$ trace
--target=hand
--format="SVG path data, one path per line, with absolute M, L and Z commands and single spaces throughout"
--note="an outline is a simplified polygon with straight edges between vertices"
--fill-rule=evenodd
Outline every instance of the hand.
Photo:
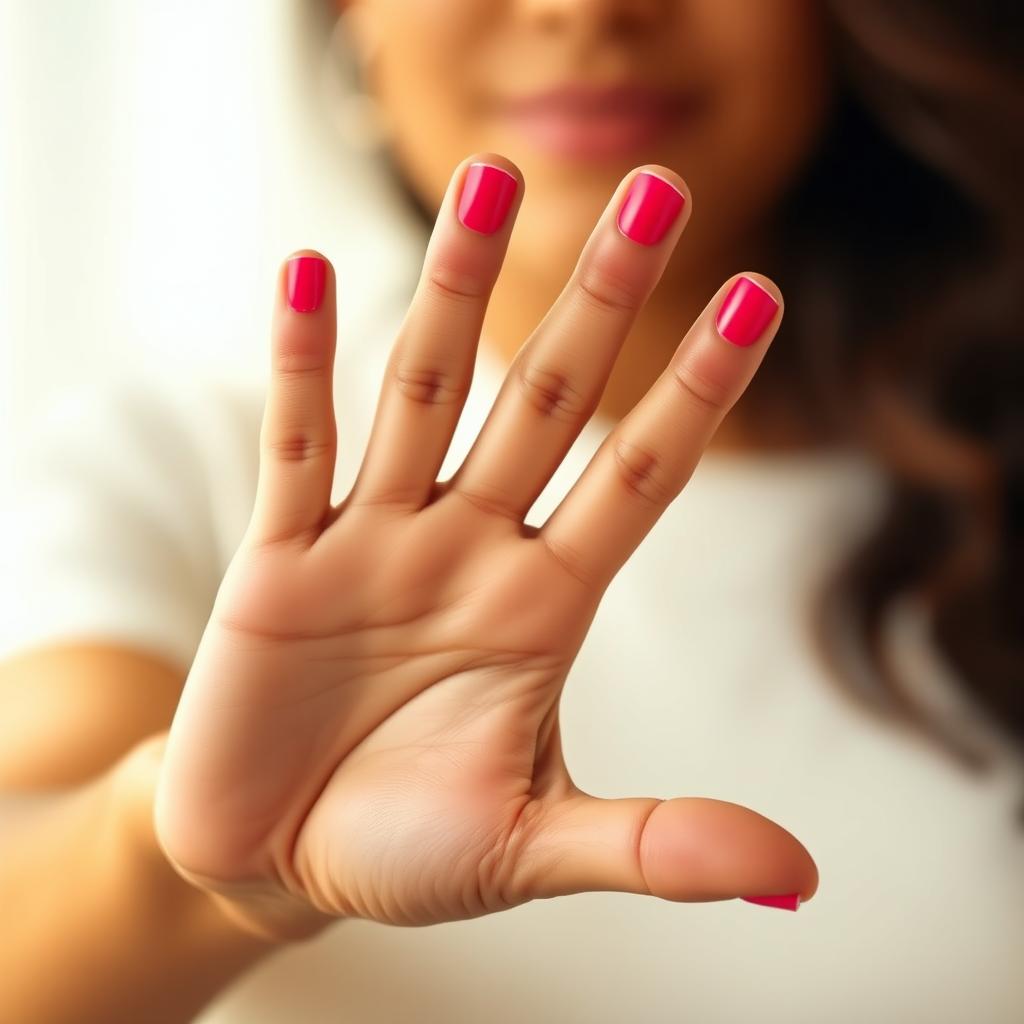
M 287 267 L 280 270 L 273 326 L 273 366 L 260 437 L 260 470 L 252 519 L 225 575 L 170 730 L 154 812 L 159 843 L 180 874 L 233 901 L 255 926 L 284 936 L 304 922 L 350 915 L 409 926 L 474 917 L 537 899 L 591 890 L 615 890 L 692 903 L 775 892 L 812 896 L 818 876 L 810 855 L 789 832 L 753 811 L 728 802 L 690 797 L 602 799 L 579 790 L 562 759 L 558 712 L 564 683 L 608 583 L 688 480 L 710 437 L 754 374 L 782 316 L 781 294 L 768 279 L 748 273 L 752 298 L 718 331 L 715 318 L 737 276 L 722 285 L 646 396 L 617 424 L 566 497 L 541 529 L 524 525 L 525 516 L 596 406 L 619 349 L 683 230 L 691 205 L 685 182 L 663 166 L 643 180 L 681 209 L 658 241 L 645 207 L 633 231 L 648 230 L 638 243 L 617 227 L 617 214 L 638 171 L 621 181 L 561 295 L 514 361 L 486 423 L 455 476 L 436 482 L 468 389 L 481 325 L 523 192 L 519 169 L 501 156 L 482 154 L 514 196 L 507 217 L 490 233 L 469 228 L 458 217 L 460 191 L 473 157 L 459 165 L 443 199 L 414 298 L 390 355 L 369 442 L 356 481 L 339 507 L 329 504 L 337 450 L 332 387 L 336 329 L 335 279 L 326 259 L 320 307 L 301 313 L 287 303 Z

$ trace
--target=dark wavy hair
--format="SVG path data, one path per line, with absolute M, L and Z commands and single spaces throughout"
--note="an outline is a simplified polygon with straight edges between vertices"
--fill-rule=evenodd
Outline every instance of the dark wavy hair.
M 883 514 L 814 597 L 809 625 L 813 643 L 834 682 L 863 709 L 922 735 L 971 771 L 992 766 L 991 750 L 973 734 L 961 712 L 940 716 L 919 700 L 895 666 L 885 637 L 889 613 L 908 597 L 924 609 L 930 639 L 968 708 L 1016 751 L 1024 752 L 1024 190 L 1023 4 L 1016 0 L 825 0 L 837 82 L 828 126 L 815 152 L 773 212 L 774 253 L 764 267 L 788 297 L 782 344 L 772 345 L 741 401 L 757 415 L 801 408 L 818 437 L 867 451 L 887 472 Z M 309 13 L 320 39 L 333 15 L 333 5 L 316 0 Z M 390 163 L 404 195 L 429 226 L 432 217 Z
M 1024 45 L 1024 4 L 998 0 L 830 0 L 827 5 L 838 83 L 832 117 L 819 149 L 775 212 L 777 247 L 771 272 L 787 296 L 786 341 L 771 348 L 748 391 L 752 405 L 801 404 L 820 435 L 868 450 L 888 472 L 885 506 L 872 532 L 857 544 L 818 595 L 812 623 L 816 647 L 848 694 L 864 707 L 931 738 L 969 771 L 992 767 L 992 751 L 967 725 L 965 708 L 1016 752 L 1024 751 L 1024 192 Z M 909 596 L 924 610 L 930 640 L 964 699 L 951 716 L 929 710 L 894 666 L 884 627 L 895 604 Z

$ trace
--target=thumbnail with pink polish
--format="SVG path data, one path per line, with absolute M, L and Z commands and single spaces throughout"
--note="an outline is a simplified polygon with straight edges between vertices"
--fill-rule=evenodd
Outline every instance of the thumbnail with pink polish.
M 754 281 L 746 277 L 740 277 L 728 292 L 716 317 L 716 325 L 719 332 L 725 339 L 739 346 L 748 346 L 758 340 L 774 316 L 779 305 L 773 296 Z
M 458 209 L 458 218 L 464 226 L 483 234 L 492 234 L 502 226 L 508 213 L 517 189 L 517 179 L 502 168 L 481 163 L 473 163 L 467 168 Z
M 318 257 L 303 256 L 290 259 L 287 265 L 287 294 L 290 307 L 299 312 L 314 312 L 319 308 L 324 292 L 326 276 L 326 267 L 324 261 Z
M 654 245 L 662 239 L 684 206 L 685 198 L 681 192 L 663 178 L 648 172 L 641 172 L 633 180 L 624 199 L 617 218 L 618 227 L 625 236 L 643 245 Z
M 782 909 L 796 911 L 800 903 L 800 896 L 798 892 L 792 894 L 740 897 L 748 902 L 760 905 Z

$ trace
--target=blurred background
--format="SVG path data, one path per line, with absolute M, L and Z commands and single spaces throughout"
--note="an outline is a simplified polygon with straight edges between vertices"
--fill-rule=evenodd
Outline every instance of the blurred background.
M 358 337 L 394 289 L 410 289 L 418 269 L 415 213 L 397 202 L 374 202 L 374 192 L 394 187 L 374 173 L 370 159 L 339 144 L 315 84 L 328 53 L 289 0 L 180 0 L 173 4 L 119 0 L 82 3 L 78 0 L 0 0 L 0 503 L 17 494 L 12 455 L 36 418 L 49 416 L 66 396 L 80 395 L 112 376 L 220 373 L 258 385 L 266 375 L 273 284 L 282 258 L 297 247 L 319 248 L 329 255 L 338 272 L 341 327 Z M 992 861 L 1013 878 L 1021 848 L 1007 810 L 1019 802 L 1020 779 L 1014 776 L 992 811 Z M 891 982 L 917 1011 L 927 1008 L 929 964 L 894 944 Z M 1024 951 L 1006 948 L 988 963 L 1004 1007 L 1021 1006 L 1012 964 Z M 913 874 L 921 852 L 912 842 L 899 842 L 865 872 Z M 1019 888 L 1006 894 L 985 892 L 1006 935 L 1024 917 Z M 998 455 L 1024 479 L 1024 418 L 1015 440 L 1007 428 Z M 895 786 L 880 759 L 876 774 L 862 776 L 862 800 Z M 843 948 L 839 937 L 825 953 L 852 993 L 874 980 L 842 975 Z M 829 835 L 846 850 L 861 837 L 853 819 Z M 362 281 L 379 281 L 379 291 L 344 292 L 347 267 Z M 942 876 L 942 864 L 930 865 L 937 877 L 961 894 L 972 879 Z M 1018 522 L 1005 550 L 1024 566 Z M 713 928 L 717 909 L 694 906 L 692 919 Z M 325 979 L 333 979 L 334 955 L 325 950 L 316 967 Z M 901 987 L 902 955 L 920 971 Z M 874 929 L 867 904 L 857 921 L 867 936 Z M 420 957 L 416 934 L 393 937 Z M 624 724 L 625 747 L 647 720 Z M 1024 501 L 1007 491 L 1006 509 L 1021 514 Z M 785 984 L 799 998 L 799 967 Z M 723 958 L 721 987 L 736 984 Z M 1001 678 L 1013 681 L 1014 667 L 1006 657 Z M 827 755 L 828 738 L 807 738 Z M 882 958 L 888 958 L 887 935 L 878 935 Z M 1002 707 L 1012 705 L 1006 689 L 996 694 Z M 596 927 L 590 934 L 596 950 L 602 936 Z M 925 663 L 924 674 L 937 675 L 940 668 Z M 862 945 L 859 935 L 849 935 L 850 948 Z M 1022 729 L 1020 715 L 1005 730 Z M 898 1024 L 927 1019 L 899 1016 Z
M 85 4 L 71 0 L 36 3 L 0 0 L 0 413 L 4 418 L 0 441 L 4 458 L 28 415 L 50 404 L 58 394 L 119 367 L 159 373 L 161 366 L 198 360 L 241 375 L 264 374 L 274 276 L 284 255 L 298 247 L 321 247 L 343 269 L 347 253 L 338 251 L 339 221 L 359 226 L 365 206 L 351 197 L 371 197 L 377 185 L 356 154 L 347 153 L 326 130 L 322 110 L 310 104 L 306 40 L 292 4 L 277 1 L 187 0 L 171 5 L 114 0 Z M 380 263 L 382 274 L 401 275 L 384 232 L 360 231 L 357 257 L 363 266 Z

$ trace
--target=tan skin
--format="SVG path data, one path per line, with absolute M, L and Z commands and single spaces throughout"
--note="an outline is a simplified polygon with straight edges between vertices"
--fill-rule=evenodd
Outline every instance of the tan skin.
M 715 331 L 715 313 L 735 277 L 721 286 L 646 396 L 618 426 L 543 529 L 521 521 L 578 433 L 603 384 L 619 345 L 686 223 L 683 214 L 659 245 L 642 248 L 617 231 L 614 217 L 633 175 L 622 180 L 586 246 L 578 268 L 502 389 L 490 418 L 457 475 L 439 485 L 435 481 L 469 384 L 475 341 L 513 220 L 491 237 L 466 230 L 454 214 L 463 176 L 473 158 L 519 171 L 499 154 L 480 152 L 459 163 L 442 204 L 419 286 L 389 361 L 371 437 L 357 480 L 340 507 L 329 506 L 337 441 L 332 398 L 336 287 L 331 274 L 326 301 L 316 313 L 298 313 L 284 305 L 282 276 L 274 326 L 274 368 L 261 435 L 260 475 L 252 521 L 225 575 L 171 728 L 156 800 L 157 835 L 172 864 L 197 885 L 227 898 L 253 927 L 284 937 L 318 925 L 317 913 L 419 925 L 481 915 L 534 899 L 591 890 L 617 890 L 688 902 L 787 892 L 811 896 L 818 885 L 815 864 L 794 836 L 755 812 L 731 803 L 694 797 L 601 799 L 577 789 L 562 758 L 557 713 L 561 689 L 607 585 L 691 474 L 707 441 L 753 375 L 768 346 L 731 346 Z M 571 406 L 552 416 L 543 381 L 571 379 Z M 763 342 L 781 322 L 781 296 L 770 281 L 749 271 L 780 304 Z M 650 167 L 687 191 L 669 168 Z
M 5 971 L 0 997 L 18 1020 L 149 1020 L 184 1021 L 251 962 L 350 915 L 409 926 L 477 916 L 533 900 L 593 890 L 625 891 L 684 903 L 769 894 L 815 895 L 819 874 L 810 853 L 784 827 L 737 803 L 666 794 L 607 799 L 578 789 L 562 756 L 557 712 L 562 688 L 606 587 L 681 489 L 757 370 L 783 318 L 782 294 L 756 270 L 757 227 L 818 131 L 825 72 L 812 4 L 713 0 L 683 4 L 367 0 L 361 5 L 386 31 L 374 74 L 405 173 L 437 217 L 417 291 L 393 346 L 368 447 L 355 485 L 338 507 L 329 505 L 337 447 L 333 386 L 338 284 L 328 259 L 325 298 L 315 313 L 288 306 L 284 265 L 276 283 L 267 401 L 260 434 L 260 471 L 252 519 L 226 573 L 168 733 L 121 698 L 148 676 L 172 706 L 181 671 L 128 650 L 69 645 L 16 658 L 0 671 L 0 699 L 26 711 L 0 737 L 0 784 L 15 790 L 68 786 L 22 811 L 0 864 L 0 897 L 18 907 L 0 935 Z M 612 73 L 694 74 L 717 100 L 689 141 L 630 160 L 566 167 L 467 112 L 472 89 L 539 87 L 598 66 Z M 489 418 L 458 474 L 435 480 L 466 391 L 481 330 L 514 363 Z M 635 174 L 646 167 L 673 183 L 689 201 L 660 243 L 642 247 L 617 231 L 616 212 Z M 490 236 L 468 230 L 455 215 L 464 176 L 474 159 L 505 168 L 519 184 L 506 224 Z M 529 528 L 521 521 L 587 420 L 597 410 L 613 424 L 605 443 L 547 523 Z M 738 348 L 716 332 L 715 312 L 740 271 L 759 282 L 780 305 L 756 344 Z M 54 715 L 70 680 L 95 696 L 95 714 Z M 546 399 L 552 378 L 570 384 L 554 414 Z M 529 80 L 503 80 L 501 68 L 527 74 Z
M 729 4 L 497 3 L 481 0 L 425 5 L 366 0 L 361 31 L 383 39 L 371 71 L 400 165 L 437 219 L 418 288 L 389 360 L 373 430 L 358 478 L 340 507 L 329 506 L 336 447 L 331 378 L 335 325 L 333 273 L 322 310 L 298 315 L 279 300 L 275 313 L 275 365 L 263 428 L 261 473 L 253 521 L 223 583 L 171 730 L 156 806 L 157 833 L 170 860 L 194 883 L 230 898 L 262 927 L 285 929 L 308 910 L 410 925 L 477 916 L 530 899 L 611 888 L 684 901 L 815 890 L 818 874 L 806 850 L 785 830 L 737 804 L 691 798 L 602 799 L 578 790 L 561 755 L 557 710 L 562 687 L 606 586 L 679 490 L 760 363 L 782 311 L 761 344 L 744 349 L 723 342 L 713 320 L 730 281 L 711 283 L 739 255 L 758 250 L 757 224 L 814 141 L 822 114 L 825 77 L 820 34 L 810 4 Z M 635 73 L 640 65 L 687 78 L 703 99 L 696 120 L 664 153 L 705 187 L 708 212 L 684 247 L 675 245 L 694 214 L 692 185 L 667 164 L 645 163 L 688 197 L 684 211 L 660 243 L 646 248 L 624 237 L 614 220 L 633 174 L 620 157 L 571 166 L 531 151 L 492 114 L 494 96 L 563 82 L 577 66 Z M 468 386 L 481 328 L 515 364 L 472 451 L 453 479 L 435 482 Z M 582 478 L 543 527 L 526 527 L 522 519 L 600 401 L 628 406 Z M 474 159 L 503 167 L 519 181 L 513 212 L 494 236 L 469 231 L 455 216 L 464 173 Z M 634 340 L 610 398 L 601 399 L 626 338 Z M 548 384 L 568 381 L 552 414 Z M 702 309 L 680 344 L 680 318 Z

